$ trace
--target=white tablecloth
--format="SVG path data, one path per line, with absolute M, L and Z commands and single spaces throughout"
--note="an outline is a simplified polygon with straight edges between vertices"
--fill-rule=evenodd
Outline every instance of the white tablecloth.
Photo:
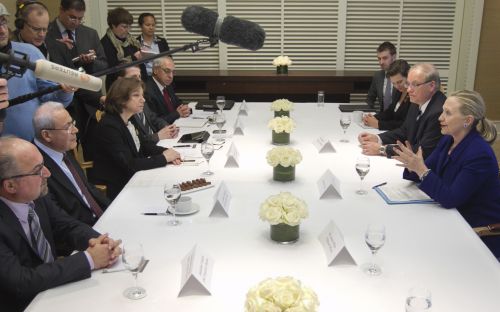
M 273 117 L 268 103 L 248 103 L 248 116 L 239 116 L 244 128 L 244 136 L 231 136 L 221 150 L 216 151 L 211 163 L 215 175 L 210 178 L 216 187 L 188 195 L 202 208 L 195 215 L 180 217 L 183 223 L 180 227 L 166 226 L 168 216 L 142 216 L 141 212 L 167 208 L 162 191 L 164 185 L 198 178 L 206 168 L 205 162 L 196 167 L 172 166 L 137 173 L 108 209 L 96 226 L 97 230 L 110 233 L 111 237 L 141 242 L 150 263 L 139 277 L 139 284 L 147 290 L 147 297 L 137 301 L 126 299 L 121 292 L 134 282 L 130 272 L 106 274 L 94 270 L 90 279 L 70 284 L 41 293 L 29 307 L 30 311 L 131 311 L 242 311 L 248 289 L 268 277 L 293 276 L 315 290 L 320 300 L 320 311 L 404 311 L 405 298 L 410 287 L 421 284 L 432 291 L 432 311 L 498 311 L 500 304 L 500 265 L 455 209 L 446 210 L 436 205 L 387 205 L 370 186 L 386 181 L 400 182 L 402 171 L 394 161 L 380 157 L 370 157 L 371 168 L 363 183 L 369 191 L 364 197 L 354 193 L 361 183 L 353 166 L 360 152 L 356 137 L 363 129 L 353 123 L 347 131 L 351 143 L 341 143 L 338 105 L 330 103 L 319 109 L 314 103 L 298 103 L 291 115 L 298 127 L 291 135 L 291 146 L 301 150 L 304 160 L 296 167 L 296 181 L 287 183 L 273 182 L 271 169 L 265 158 L 267 151 L 273 147 L 267 123 Z M 300 240 L 292 245 L 281 245 L 269 240 L 269 225 L 258 218 L 259 205 L 269 196 L 287 190 L 306 201 L 311 215 L 300 225 Z M 181 280 L 181 260 L 196 244 L 215 259 L 210 296 L 194 296 L 178 297 Z M 329 266 L 317 237 L 331 219 L 342 231 L 348 250 L 359 265 Z M 364 231 L 368 223 L 382 223 L 386 225 L 387 241 L 376 257 L 384 272 L 378 277 L 365 276 L 359 266 L 370 260 L 370 253 L 364 241 Z M 316 183 L 326 169 L 330 169 L 341 181 L 342 198 L 320 199 Z M 209 218 L 216 189 L 221 181 L 225 181 L 232 195 L 228 218 Z M 232 141 L 240 154 L 240 168 L 224 168 L 226 153 Z M 337 153 L 319 153 L 311 143 L 320 136 L 331 139 Z M 224 111 L 228 118 L 225 128 L 231 131 L 237 116 L 238 102 L 231 112 Z M 161 145 L 172 146 L 176 141 L 166 140 Z M 183 134 L 197 129 L 181 129 Z

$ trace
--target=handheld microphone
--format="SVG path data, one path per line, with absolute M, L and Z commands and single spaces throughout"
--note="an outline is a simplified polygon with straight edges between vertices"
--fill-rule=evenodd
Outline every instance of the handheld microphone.
M 200 6 L 188 6 L 183 12 L 181 19 L 183 27 L 188 31 L 208 37 L 215 37 L 224 43 L 237 46 L 254 51 L 262 48 L 265 38 L 265 32 L 259 24 L 246 20 L 237 18 L 233 16 L 228 16 L 223 19 L 219 17 L 218 13 Z
M 27 68 L 33 71 L 38 78 L 66 84 L 83 89 L 98 91 L 102 88 L 102 79 L 80 72 L 64 66 L 41 59 L 38 60 L 34 63 L 10 54 L 0 53 L 0 64 L 5 63 L 21 67 Z

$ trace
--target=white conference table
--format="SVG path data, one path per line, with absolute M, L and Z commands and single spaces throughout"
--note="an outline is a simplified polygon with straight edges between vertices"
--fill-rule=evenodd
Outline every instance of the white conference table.
M 296 167 L 295 182 L 280 183 L 272 180 L 272 169 L 265 160 L 266 152 L 273 147 L 267 123 L 273 116 L 268 103 L 248 103 L 248 116 L 239 116 L 244 128 L 244 135 L 233 135 L 211 160 L 211 167 L 215 174 L 211 179 L 217 187 L 189 194 L 201 210 L 193 215 L 181 217 L 183 224 L 177 227 L 166 226 L 170 216 L 145 216 L 140 213 L 168 206 L 163 197 L 163 185 L 199 178 L 207 166 L 171 166 L 137 173 L 98 222 L 96 229 L 127 241 L 139 241 L 144 245 L 145 257 L 151 261 L 139 278 L 139 285 L 147 289 L 147 298 L 135 301 L 126 299 L 121 292 L 135 282 L 129 271 L 106 274 L 94 270 L 90 279 L 62 286 L 39 294 L 29 307 L 29 311 L 133 311 L 243 311 L 246 294 L 250 288 L 268 277 L 293 276 L 315 290 L 320 300 L 320 311 L 403 311 L 408 290 L 415 285 L 426 286 L 432 293 L 432 311 L 498 311 L 500 304 L 500 265 L 455 209 L 444 209 L 435 204 L 387 205 L 371 187 L 382 182 L 401 182 L 402 169 L 392 160 L 380 157 L 370 157 L 372 167 L 363 184 L 370 191 L 364 196 L 354 194 L 360 183 L 354 167 L 356 157 L 361 153 L 356 138 L 363 129 L 353 123 L 347 131 L 351 143 L 341 143 L 338 104 L 328 103 L 321 109 L 313 103 L 297 103 L 291 115 L 298 125 L 291 137 L 291 146 L 301 151 L 304 160 Z M 269 240 L 269 224 L 258 219 L 259 206 L 267 197 L 288 190 L 307 202 L 310 216 L 300 224 L 300 241 L 291 245 L 281 245 Z M 181 261 L 196 243 L 215 260 L 210 295 L 178 297 L 181 280 Z M 325 254 L 317 237 L 331 219 L 342 231 L 348 250 L 359 265 L 327 265 Z M 367 277 L 359 267 L 372 258 L 364 241 L 364 231 L 368 223 L 384 223 L 388 239 L 376 257 L 384 272 L 378 277 Z M 320 199 L 316 183 L 326 169 L 330 169 L 341 181 L 342 198 Z M 209 217 L 215 192 L 221 180 L 226 183 L 232 195 L 228 218 Z M 232 141 L 240 153 L 239 168 L 224 168 L 227 150 Z M 318 153 L 312 142 L 320 136 L 331 139 L 337 153 Z M 224 111 L 229 119 L 224 128 L 230 132 L 236 119 L 239 102 L 230 112 Z M 176 142 L 168 139 L 161 144 L 170 147 Z M 184 134 L 196 129 L 181 129 Z

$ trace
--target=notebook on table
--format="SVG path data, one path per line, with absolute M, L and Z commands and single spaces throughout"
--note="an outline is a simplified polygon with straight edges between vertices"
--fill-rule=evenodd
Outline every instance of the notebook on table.
M 372 112 L 376 112 L 379 110 L 378 109 L 374 107 L 370 107 L 369 105 L 365 104 L 343 104 L 339 105 L 340 112 L 351 112 L 355 111 Z
M 218 110 L 218 108 L 215 100 L 199 100 L 195 107 L 195 109 L 200 110 L 210 111 L 214 111 Z M 230 110 L 234 106 L 235 102 L 236 101 L 230 100 L 226 100 L 224 110 Z

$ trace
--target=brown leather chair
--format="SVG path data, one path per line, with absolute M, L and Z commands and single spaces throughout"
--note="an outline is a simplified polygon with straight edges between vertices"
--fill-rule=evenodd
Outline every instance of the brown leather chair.
M 491 236 L 500 235 L 500 223 L 495 223 L 497 224 L 491 224 L 486 226 L 480 227 L 476 227 L 472 229 L 481 237 L 482 236 Z
M 78 162 L 80 166 L 84 171 L 86 174 L 86 170 L 89 169 L 93 168 L 93 161 L 85 161 L 81 152 L 78 151 L 80 150 L 76 147 L 72 150 L 75 158 Z M 95 187 L 105 195 L 106 195 L 107 188 L 106 185 L 102 185 L 96 184 Z

